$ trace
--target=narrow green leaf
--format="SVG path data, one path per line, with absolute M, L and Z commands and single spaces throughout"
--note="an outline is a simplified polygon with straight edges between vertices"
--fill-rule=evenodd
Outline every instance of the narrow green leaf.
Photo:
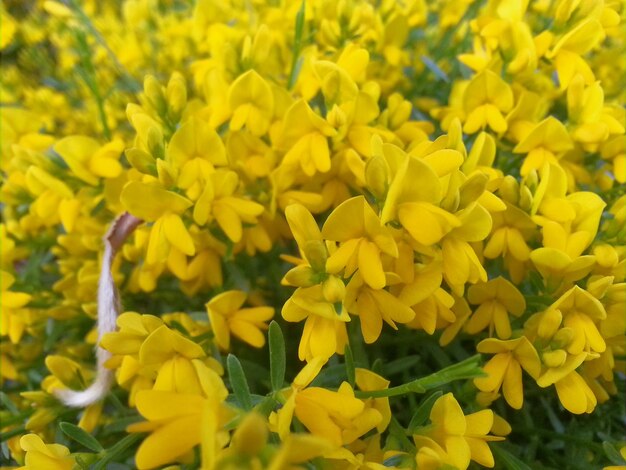
M 272 390 L 275 391 L 279 390 L 283 387 L 285 375 L 286 363 L 286 359 L 284 338 L 279 324 L 274 321 L 272 321 L 269 326 L 268 336 L 270 360 L 270 374 Z
M 242 408 L 247 411 L 251 410 L 253 406 L 249 388 L 242 366 L 236 356 L 229 354 L 227 358 L 227 365 L 228 373 L 233 392 L 239 403 Z
M 352 351 L 349 345 L 346 345 L 344 353 L 345 361 L 346 375 L 348 379 L 349 384 L 354 388 L 355 382 L 355 369 L 354 360 L 353 356 Z
M 0 442 L 5 442 L 9 439 L 18 435 L 27 433 L 27 432 L 24 426 L 19 426 L 19 427 L 0 433 Z
M 292 62 L 288 83 L 288 88 L 291 89 L 295 83 L 298 74 L 301 67 L 300 55 L 305 19 L 305 0 L 303 0 L 296 16 L 294 38 Z
M 437 391 L 427 397 L 419 406 L 413 416 L 409 424 L 407 432 L 412 435 L 414 430 L 418 427 L 423 425 L 427 420 L 429 416 L 434 403 L 437 399 L 443 395 L 443 392 Z
M 605 441 L 601 444 L 606 455 L 611 462 L 616 465 L 622 465 L 626 464 L 626 460 L 622 457 L 620 453 L 615 447 L 612 443 Z
M 12 401 L 5 392 L 0 391 L 0 403 L 9 411 L 14 415 L 19 413 L 19 411 L 15 404 Z
M 427 67 L 438 79 L 448 83 L 450 82 L 450 80 L 446 73 L 431 59 L 428 57 L 423 55 L 419 57 Z
M 82 445 L 87 448 L 95 452 L 100 452 L 104 450 L 104 449 L 97 439 L 91 435 L 81 428 L 71 423 L 67 422 L 61 422 L 59 425 L 60 429 L 70 438 L 74 440 Z
M 521 460 L 503 448 L 496 444 L 497 445 L 491 445 L 491 448 L 497 459 L 496 460 L 502 464 L 505 469 L 512 470 L 532 470 L 531 467 L 526 464 Z
M 382 390 L 364 391 L 359 390 L 355 392 L 355 396 L 359 398 L 389 397 L 402 395 L 410 393 L 423 393 L 428 390 L 436 388 L 456 380 L 460 380 L 481 377 L 485 375 L 483 370 L 479 367 L 480 359 L 480 355 L 478 354 L 443 369 L 428 376 L 394 387 Z

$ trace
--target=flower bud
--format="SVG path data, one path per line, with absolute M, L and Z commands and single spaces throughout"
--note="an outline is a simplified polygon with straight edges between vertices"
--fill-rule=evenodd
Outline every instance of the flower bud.
M 344 300 L 346 290 L 343 281 L 336 276 L 331 275 L 323 282 L 322 286 L 323 294 L 326 301 L 333 303 L 338 303 Z
M 187 102 L 187 91 L 184 78 L 179 72 L 174 72 L 168 83 L 166 92 L 168 108 L 170 116 L 173 122 L 177 122 L 179 121 Z
M 162 87 L 156 78 L 152 75 L 147 75 L 144 79 L 144 92 L 146 97 L 151 105 L 160 116 L 165 113 L 166 107 L 166 103 L 164 93 Z
M 385 157 L 377 155 L 368 160 L 365 167 L 365 175 L 367 187 L 377 199 L 384 200 L 387 194 L 389 177 L 389 170 Z
M 542 354 L 542 358 L 543 362 L 547 367 L 552 368 L 556 368 L 562 366 L 567 358 L 567 353 L 561 349 L 556 349 L 558 350 L 548 351 Z
M 518 203 L 520 192 L 519 184 L 515 178 L 510 175 L 506 175 L 503 180 L 500 186 L 498 191 L 501 198 L 510 203 L 514 205 Z
M 290 286 L 305 287 L 309 287 L 316 284 L 314 277 L 315 277 L 315 274 L 311 267 L 306 265 L 301 265 L 293 268 L 284 275 L 283 279 L 283 283 Z
M 538 333 L 541 338 L 545 339 L 549 339 L 553 337 L 557 331 L 562 321 L 562 313 L 557 309 L 549 309 L 544 312 L 541 316 L 538 328 Z
M 149 151 L 152 156 L 157 159 L 163 159 L 165 156 L 165 152 L 164 139 L 162 131 L 156 126 L 151 126 L 148 130 L 147 134 L 146 143 Z
M 125 151 L 126 158 L 131 165 L 139 171 L 145 174 L 150 174 L 156 177 L 156 166 L 154 157 L 148 153 L 138 148 L 130 148 Z
M 347 117 L 344 111 L 337 105 L 334 105 L 328 113 L 326 118 L 328 123 L 334 128 L 337 129 L 343 126 L 347 121 Z
M 566 327 L 561 329 L 554 335 L 553 339 L 552 344 L 559 347 L 563 347 L 569 344 L 572 340 L 574 336 L 574 332 L 570 327 Z
M 309 262 L 314 271 L 319 272 L 325 272 L 326 261 L 328 254 L 326 247 L 323 241 L 319 240 L 307 240 L 303 249 L 304 254 L 306 258 Z

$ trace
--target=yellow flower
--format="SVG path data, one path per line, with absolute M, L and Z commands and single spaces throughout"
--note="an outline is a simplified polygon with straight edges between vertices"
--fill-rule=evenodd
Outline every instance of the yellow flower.
M 292 464 L 298 464 L 306 462 L 314 458 L 327 454 L 334 446 L 326 439 L 315 435 L 301 433 L 303 434 L 291 434 L 281 440 L 280 448 L 273 458 L 269 465 L 268 470 L 282 470 L 294 468 Z
M 230 123 L 230 129 L 234 131 L 240 130 L 245 125 L 253 135 L 260 136 L 266 133 L 270 125 L 274 108 L 274 100 L 272 90 L 267 82 L 254 70 L 250 70 L 237 78 L 231 85 L 228 91 L 228 100 L 229 106 L 233 114 Z
M 120 140 L 114 140 L 106 144 L 101 146 L 96 140 L 86 136 L 77 135 L 66 137 L 56 142 L 53 148 L 65 161 L 76 176 L 90 185 L 97 185 L 101 178 L 115 178 L 122 173 L 122 167 L 118 160 L 121 153 L 124 147 L 124 143 Z
M 9 273 L 5 271 L 0 271 L 0 286 L 2 290 L 0 297 L 0 309 L 2 313 L 0 320 L 0 336 L 8 336 L 10 340 L 13 344 L 17 344 L 20 340 L 24 332 L 27 325 L 29 316 L 26 309 L 23 308 L 30 302 L 32 296 L 26 293 L 9 291 L 11 285 L 15 282 L 15 278 Z
M 317 356 L 329 357 L 336 352 L 342 354 L 347 343 L 347 334 L 345 324 L 350 318 L 343 304 L 345 296 L 345 285 L 339 277 L 325 272 L 328 253 L 319 228 L 310 212 L 301 204 L 292 204 L 287 207 L 285 214 L 291 230 L 300 250 L 303 261 L 296 259 L 299 264 L 285 275 L 283 283 L 289 285 L 300 286 L 284 304 L 281 313 L 284 319 L 291 322 L 298 322 L 306 319 L 303 333 L 301 337 L 298 354 L 301 360 L 308 360 Z
M 571 82 L 567 91 L 568 113 L 569 121 L 575 125 L 571 133 L 574 140 L 584 145 L 587 150 L 596 150 L 599 144 L 605 141 L 613 134 L 624 135 L 624 125 L 604 109 L 604 92 L 598 81 L 585 88 L 583 76 L 577 75 Z
M 358 388 L 364 391 L 383 390 L 389 387 L 390 382 L 379 375 L 367 369 L 359 368 L 355 368 L 355 382 Z M 382 397 L 380 398 L 371 398 L 366 400 L 365 403 L 366 407 L 370 406 L 380 412 L 382 419 L 376 428 L 379 433 L 384 432 L 391 420 L 391 416 L 392 416 L 388 397 Z
M 568 353 L 576 355 L 584 351 L 600 353 L 605 351 L 606 347 L 606 343 L 598 328 L 597 322 L 606 319 L 606 312 L 601 302 L 585 290 L 575 285 L 548 308 L 550 309 L 559 312 L 563 319 L 562 325 L 572 331 L 572 339 L 567 348 Z
M 393 328 L 397 329 L 396 323 L 409 323 L 415 316 L 415 312 L 407 305 L 391 293 L 383 289 L 374 289 L 365 284 L 360 272 L 356 272 L 346 287 L 345 305 L 348 312 L 359 316 L 363 338 L 367 344 L 375 342 L 381 334 L 383 320 Z
M 504 133 L 507 129 L 507 123 L 503 115 L 513 108 L 514 100 L 513 92 L 507 83 L 495 73 L 487 69 L 472 78 L 464 92 L 463 99 L 463 106 L 467 116 L 463 129 L 467 134 L 472 134 L 488 126 L 496 133 Z
M 517 145 L 513 150 L 516 153 L 522 153 L 527 154 L 520 170 L 522 176 L 528 175 L 531 170 L 541 170 L 546 163 L 558 164 L 559 158 L 567 151 L 573 148 L 573 144 L 566 128 L 560 121 L 550 116 L 534 126 L 534 127 Z
M 220 294 L 212 298 L 206 305 L 208 314 L 217 344 L 224 350 L 230 350 L 230 337 L 231 333 L 243 341 L 255 347 L 260 348 L 265 344 L 265 337 L 261 331 L 268 328 L 266 321 L 271 320 L 274 314 L 274 309 L 270 307 L 241 308 L 246 300 L 247 294 L 241 291 L 231 290 Z
M 328 257 L 328 252 L 321 235 L 321 231 L 311 213 L 301 204 L 295 203 L 289 205 L 285 210 L 285 215 L 293 236 L 298 246 L 301 256 L 306 263 L 301 263 L 287 273 L 283 279 L 283 283 L 300 287 L 309 287 L 326 279 L 326 261 Z
M 423 158 L 408 156 L 398 148 L 390 144 L 382 144 L 381 150 L 383 157 L 375 156 L 367 162 L 366 173 L 370 189 L 376 194 L 380 193 L 385 202 L 381 214 L 381 222 L 386 223 L 397 219 L 415 241 L 425 246 L 430 246 L 438 242 L 454 228 L 460 226 L 461 222 L 453 215 L 439 206 L 443 196 L 443 188 L 438 175 L 428 162 L 435 162 L 440 167 L 453 168 L 461 164 L 462 156 L 458 151 L 449 149 L 439 150 Z M 394 173 L 387 189 L 387 179 L 383 173 Z M 381 191 L 374 187 L 381 186 Z M 381 183 L 373 182 L 377 180 Z
M 187 393 L 200 393 L 202 378 L 208 368 L 221 372 L 221 367 L 213 358 L 208 358 L 201 346 L 164 324 L 160 318 L 150 315 L 142 315 L 132 312 L 124 312 L 117 319 L 118 331 L 104 335 L 101 341 L 102 347 L 111 352 L 113 356 L 107 363 L 108 367 L 116 369 L 117 381 L 123 386 L 130 389 L 129 404 L 134 407 L 138 391 L 149 389 Z
M 425 436 L 418 435 L 414 435 L 414 441 L 417 448 L 417 452 L 415 458 L 418 470 L 439 470 L 448 467 L 458 469 L 463 467 L 456 466 L 454 457 L 449 456 L 443 448 L 436 442 L 432 439 Z
M 298 100 L 286 112 L 283 123 L 283 130 L 280 140 L 280 148 L 288 149 L 281 164 L 290 167 L 299 166 L 308 177 L 313 176 L 316 172 L 327 173 L 331 167 L 330 153 L 327 139 L 336 134 L 336 130 L 327 122 L 313 111 L 305 100 Z
M 217 374 L 213 373 L 202 378 L 203 394 L 191 394 L 152 390 L 145 390 L 138 393 L 136 406 L 140 414 L 148 420 L 128 426 L 127 432 L 150 432 L 150 435 L 143 440 L 135 455 L 136 466 L 140 469 L 150 469 L 179 460 L 197 445 L 201 444 L 202 468 L 212 469 L 214 460 L 223 440 L 219 435 L 221 428 L 228 418 L 228 412 L 223 403 L 228 393 Z
M 200 345 L 182 336 L 179 332 L 162 325 L 153 331 L 143 342 L 139 351 L 139 361 L 142 366 L 157 369 L 153 389 L 186 393 L 199 393 L 201 386 L 202 375 L 208 368 L 202 360 L 207 356 Z
M 342 354 L 348 341 L 345 323 L 351 320 L 340 298 L 327 298 L 328 293 L 332 293 L 332 289 L 324 289 L 322 283 L 314 286 L 305 288 L 298 288 L 290 298 L 284 304 L 281 313 L 285 320 L 291 322 L 298 322 L 306 319 L 299 346 L 298 353 L 300 360 L 309 360 L 317 355 L 328 358 L 335 353 Z M 334 276 L 328 279 L 334 284 L 333 278 L 343 286 L 342 282 Z
M 582 57 L 604 39 L 605 35 L 602 25 L 598 19 L 592 17 L 581 21 L 563 34 L 556 42 L 551 50 L 547 53 L 546 58 L 553 59 L 558 76 L 559 82 L 561 90 L 568 88 L 573 77 L 579 74 L 581 74 L 587 84 L 592 83 L 595 77 L 589 65 Z
M 18 470 L 39 470 L 43 469 L 50 470 L 72 470 L 76 464 L 75 458 L 71 456 L 68 448 L 59 444 L 45 444 L 39 436 L 35 434 L 28 434 L 21 437 L 20 442 L 20 447 L 26 452 L 25 459 L 25 465 Z
M 230 240 L 235 243 L 241 241 L 243 234 L 243 223 L 257 224 L 257 217 L 264 212 L 264 206 L 256 202 L 235 195 L 239 185 L 239 177 L 235 172 L 227 170 L 217 170 L 209 175 L 203 190 L 195 204 L 193 212 L 194 221 L 201 226 L 215 219 L 218 225 Z
M 468 290 L 467 298 L 471 304 L 479 305 L 465 326 L 465 331 L 471 334 L 477 334 L 489 325 L 489 335 L 492 336 L 494 328 L 499 338 L 505 340 L 511 337 L 511 328 L 509 318 L 509 314 L 519 317 L 524 313 L 526 306 L 524 297 L 513 284 L 500 276 L 485 283 L 481 283 L 471 286 Z
M 347 277 L 351 275 L 358 269 L 365 283 L 374 289 L 382 289 L 386 284 L 381 257 L 383 253 L 393 257 L 399 256 L 397 246 L 389 230 L 383 226 L 378 218 L 363 196 L 359 196 L 350 199 L 339 205 L 328 217 L 322 229 L 322 238 L 340 242 L 338 249 L 332 253 L 325 263 L 327 272 L 335 274 L 341 272 Z
M 315 357 L 301 370 L 294 380 L 286 402 L 278 412 L 273 412 L 270 418 L 270 423 L 283 440 L 288 436 L 290 425 L 294 415 L 314 435 L 325 438 L 336 447 L 351 443 L 358 438 L 381 423 L 383 416 L 375 407 L 366 407 L 363 401 L 355 398 L 353 389 L 347 382 L 343 382 L 337 392 L 319 387 L 307 387 L 316 376 L 327 359 L 323 357 Z
M 496 394 L 502 388 L 505 399 L 510 406 L 516 409 L 521 409 L 523 404 L 522 368 L 536 380 L 541 372 L 541 363 L 536 350 L 526 336 L 515 339 L 504 341 L 493 338 L 483 340 L 477 346 L 477 352 L 488 354 L 495 354 L 483 368 L 487 376 L 474 379 L 474 383 L 480 391 Z
M 226 150 L 218 134 L 205 122 L 193 117 L 180 126 L 173 135 L 167 148 L 167 160 L 178 173 L 177 184 L 181 189 L 186 189 L 189 197 L 196 200 L 202 191 L 202 183 L 209 179 L 209 175 L 215 171 L 215 166 L 227 166 Z
M 431 425 L 424 429 L 424 436 L 436 442 L 447 455 L 450 461 L 458 468 L 462 470 L 467 469 L 471 459 L 483 466 L 490 467 L 494 466 L 493 456 L 487 444 L 488 441 L 498 441 L 504 438 L 488 435 L 493 426 L 494 416 L 492 410 L 484 410 L 468 415 L 464 415 L 462 409 L 451 392 L 439 398 L 434 404 L 430 414 Z M 421 447 L 422 436 L 414 436 L 417 446 Z
M 481 204 L 473 202 L 455 214 L 462 224 L 455 228 L 446 235 L 441 242 L 444 279 L 457 295 L 462 295 L 466 282 L 475 283 L 480 281 L 487 282 L 486 270 L 478 258 L 475 250 L 470 243 L 481 241 L 485 239 L 491 231 L 492 223 L 491 215 Z
M 190 256 L 195 254 L 195 247 L 192 239 L 180 216 L 193 203 L 186 198 L 171 191 L 167 191 L 159 183 L 145 183 L 133 181 L 127 184 L 122 191 L 120 197 L 122 202 L 129 212 L 135 216 L 148 222 L 154 222 L 150 234 L 146 256 L 146 264 L 155 264 L 166 259 L 170 247 L 177 249 L 183 253 Z
M 503 256 L 512 279 L 516 283 L 522 282 L 525 272 L 524 265 L 530 258 L 531 250 L 526 241 L 536 232 L 536 225 L 527 213 L 506 201 L 506 211 L 492 214 L 493 224 L 491 235 L 483 251 L 484 256 L 489 259 L 494 259 Z
M 554 367 L 549 367 L 537 380 L 537 384 L 541 387 L 547 387 L 554 384 L 561 404 L 569 411 L 574 414 L 591 413 L 595 408 L 597 400 L 592 390 L 582 377 L 575 370 L 587 359 L 588 353 L 584 352 L 577 355 L 568 355 L 561 365 Z

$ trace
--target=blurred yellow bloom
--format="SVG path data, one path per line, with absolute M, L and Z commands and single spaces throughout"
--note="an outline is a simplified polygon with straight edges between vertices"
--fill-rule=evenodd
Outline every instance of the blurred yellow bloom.
M 121 153 L 124 147 L 124 143 L 120 140 L 114 140 L 104 145 L 89 137 L 76 135 L 63 138 L 55 143 L 54 149 L 65 161 L 76 176 L 90 185 L 97 185 L 100 178 L 115 178 L 121 174 L 123 169 L 118 160 Z
M 500 77 L 495 73 L 487 69 L 473 77 L 464 92 L 463 99 L 463 106 L 467 116 L 463 129 L 467 134 L 472 134 L 488 126 L 496 133 L 504 133 L 507 129 L 507 124 L 503 114 L 511 110 L 514 104 L 514 97 L 510 86 Z
M 255 347 L 260 348 L 265 344 L 265 337 L 262 331 L 267 329 L 267 321 L 271 320 L 274 314 L 274 309 L 270 307 L 241 308 L 246 300 L 247 294 L 241 291 L 232 290 L 219 294 L 211 299 L 206 305 L 207 311 L 217 344 L 224 350 L 230 350 L 230 337 L 231 333 L 243 341 Z
M 268 83 L 254 70 L 251 70 L 238 77 L 231 85 L 228 92 L 228 100 L 229 106 L 233 114 L 230 123 L 230 129 L 236 131 L 240 129 L 245 125 L 250 132 L 254 135 L 260 136 L 266 133 L 270 125 L 274 106 L 273 93 Z
M 316 114 L 304 100 L 297 100 L 286 113 L 283 124 L 284 128 L 281 137 L 281 147 L 288 149 L 281 164 L 289 166 L 300 166 L 303 172 L 308 176 L 312 176 L 317 172 L 327 173 L 331 167 L 330 154 L 327 139 L 336 134 L 336 130 L 321 117 Z
M 148 421 L 129 425 L 127 432 L 151 432 L 140 445 L 135 456 L 136 465 L 140 469 L 149 469 L 177 461 L 197 445 L 201 444 L 202 463 L 203 468 L 212 469 L 217 450 L 223 445 L 223 439 L 219 435 L 221 427 L 228 418 L 228 412 L 222 403 L 228 394 L 218 376 L 209 374 L 203 378 L 203 395 L 150 390 L 144 390 L 137 394 L 137 409 Z
M 39 436 L 35 434 L 28 434 L 21 437 L 20 442 L 20 447 L 26 452 L 25 459 L 25 465 L 19 470 L 39 470 L 43 469 L 50 470 L 72 470 L 76 465 L 75 457 L 71 456 L 68 448 L 59 444 L 45 444 Z
M 239 182 L 239 178 L 236 172 L 225 170 L 219 170 L 210 174 L 199 197 L 194 205 L 193 216 L 194 220 L 197 224 L 202 225 L 214 220 L 230 240 L 235 243 L 241 241 L 243 234 L 243 223 L 257 225 L 257 218 L 264 212 L 264 206 L 256 202 L 235 195 Z
M 573 144 L 570 136 L 564 125 L 554 117 L 550 116 L 539 123 L 521 140 L 513 150 L 516 153 L 524 153 L 526 156 L 522 165 L 520 172 L 523 176 L 527 175 L 531 170 L 541 170 L 546 163 L 558 164 L 558 159 L 567 151 L 573 148 Z
M 0 286 L 2 290 L 0 297 L 0 309 L 2 313 L 0 320 L 0 336 L 8 336 L 11 342 L 15 344 L 19 342 L 24 332 L 27 325 L 29 316 L 24 308 L 30 301 L 32 296 L 26 293 L 9 291 L 11 285 L 15 282 L 15 278 L 9 273 L 5 271 L 0 271 Z
M 165 190 L 159 183 L 144 183 L 133 181 L 125 186 L 120 197 L 123 204 L 131 214 L 145 221 L 154 223 L 151 229 L 146 256 L 146 263 L 151 264 L 166 260 L 169 247 L 173 247 L 190 256 L 195 254 L 195 247 L 192 239 L 180 216 L 184 211 L 192 205 L 191 201 L 171 191 Z

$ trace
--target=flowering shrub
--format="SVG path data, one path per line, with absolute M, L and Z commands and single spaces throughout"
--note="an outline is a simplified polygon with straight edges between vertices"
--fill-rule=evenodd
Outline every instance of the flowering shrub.
M 91 0 L 5 1 L 1 8 L 2 172 L 0 381 L 2 460 L 6 468 L 46 469 L 111 468 L 310 469 L 626 468 L 624 384 L 626 345 L 626 269 L 625 6 L 622 0 L 404 0 L 273 0 L 133 0 L 102 2 Z

